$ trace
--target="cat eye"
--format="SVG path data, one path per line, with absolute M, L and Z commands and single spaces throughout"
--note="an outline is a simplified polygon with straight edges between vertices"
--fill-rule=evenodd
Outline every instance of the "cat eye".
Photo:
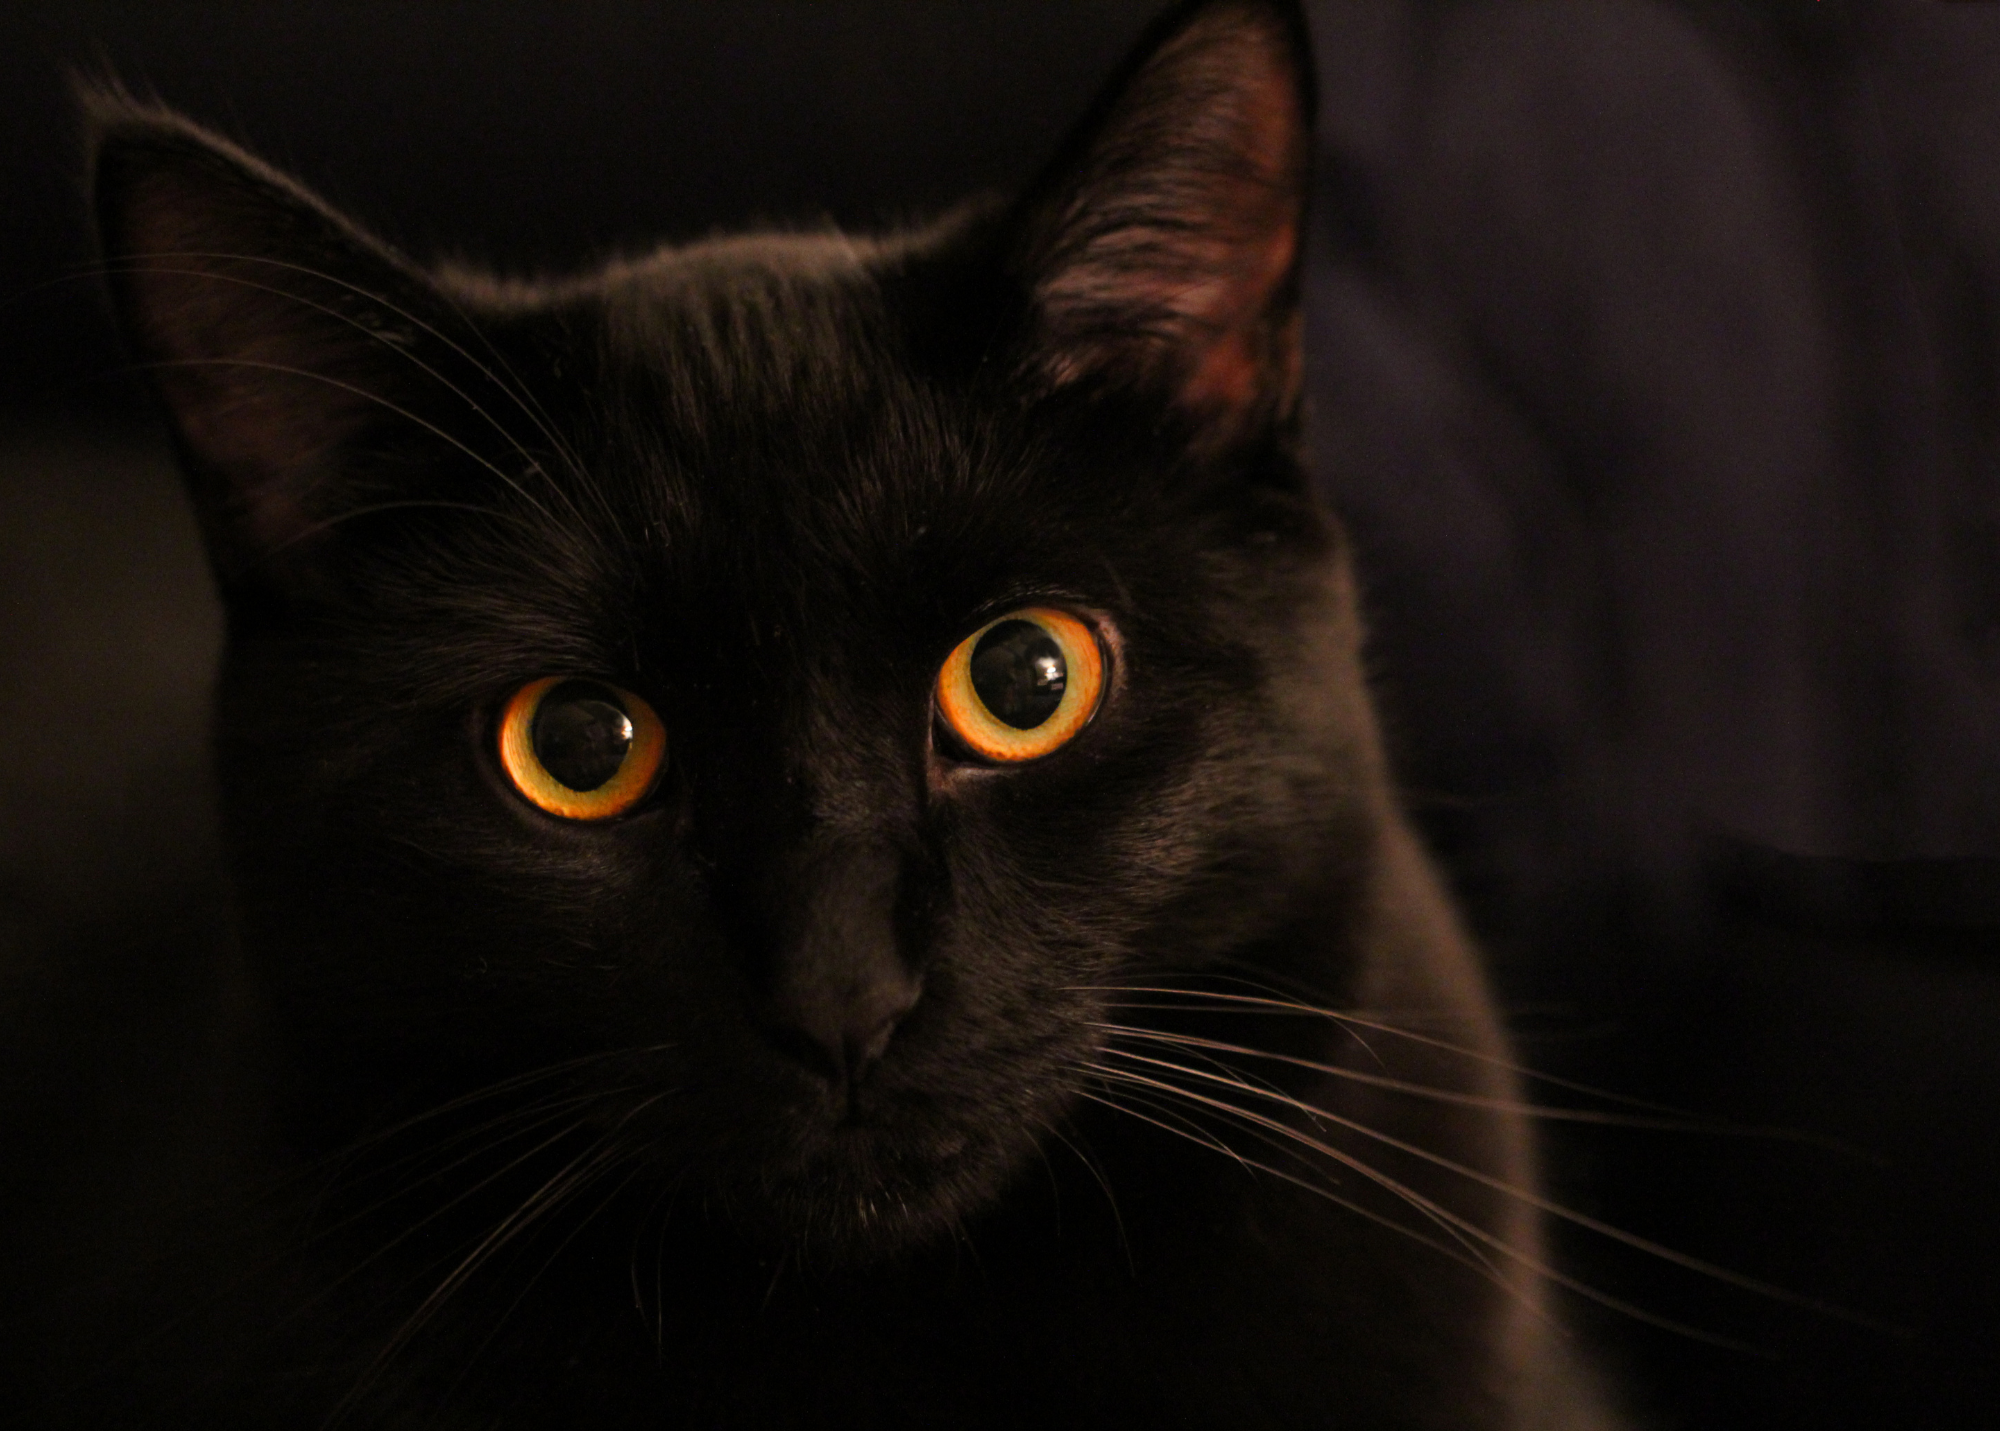
M 988 761 L 1014 763 L 1045 757 L 1072 739 L 1094 715 L 1102 693 L 1105 663 L 1096 634 L 1082 620 L 1053 608 L 1035 607 L 1019 610 L 984 626 L 960 643 L 941 668 L 936 689 L 936 710 L 951 734 L 974 754 Z
M 622 689 L 596 681 L 555 677 L 536 680 L 518 689 L 504 707 L 499 724 L 498 745 L 502 767 L 517 790 L 540 809 L 568 820 L 601 820 L 625 812 L 649 793 L 663 762 L 667 743 L 662 723 L 644 700 Z

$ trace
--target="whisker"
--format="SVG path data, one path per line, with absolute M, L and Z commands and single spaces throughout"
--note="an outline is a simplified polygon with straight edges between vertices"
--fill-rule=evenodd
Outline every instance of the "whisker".
M 1352 1013 L 1279 999 L 1152 986 L 1071 986 L 1074 992 L 1153 994 L 1189 1000 L 1205 1000 L 1228 1006 L 1214 1011 L 1229 1012 L 1238 1007 L 1255 1012 L 1315 1017 L 1338 1025 L 1365 1028 L 1502 1069 L 1516 1075 L 1595 1098 L 1672 1117 L 1699 1121 L 1698 1116 L 1682 1109 L 1621 1094 L 1548 1074 L 1495 1055 Z M 1109 1007 L 1144 1009 L 1185 1013 L 1200 1006 L 1187 1004 L 1113 1003 Z
M 615 1059 L 661 1052 L 675 1046 L 671 1041 L 592 1052 L 512 1075 L 457 1096 L 363 1136 L 343 1148 L 278 1181 L 263 1196 L 270 1197 L 291 1183 L 322 1169 L 352 1162 L 370 1147 L 466 1107 L 590 1065 Z
M 1532 1300 L 1506 1276 L 1499 1264 L 1483 1248 L 1482 1244 L 1448 1221 L 1431 1217 L 1427 1211 L 1426 1216 L 1457 1248 L 1456 1258 L 1484 1271 L 1496 1285 L 1533 1306 Z M 1320 1178 L 1338 1182 L 1338 1174 L 1313 1161 L 1307 1154 L 1319 1150 L 1303 1146 L 1295 1136 L 1278 1137 L 1264 1127 L 1239 1118 L 1237 1131 L 1255 1139 L 1265 1147 L 1309 1169 Z M 1434 1245 L 1435 1239 L 1424 1238 L 1411 1229 L 1411 1233 Z M 1213 1113 L 1197 1104 L 1195 1112 Z M 1374 1181 L 1371 1170 L 1363 1168 L 1362 1172 Z M 1258 1167 L 1271 1171 L 1268 1165 L 1259 1163 Z M 1390 1187 L 1400 1198 L 1402 1191 Z M 1389 1225 L 1402 1226 L 1386 1218 Z M 1230 1156 L 1238 1155 L 1232 1147 Z M 1157 1109 L 1159 1104 L 1149 1103 Z
M 1476 1243 L 1448 1224 L 1439 1224 L 1458 1246 L 1457 1251 L 1397 1221 L 1335 1196 L 1321 1183 L 1308 1184 L 1266 1163 L 1247 1156 L 1189 1118 L 1155 1100 L 1130 1090 L 1130 1080 L 1119 1080 L 1127 1085 L 1123 1095 L 1178 1125 L 1172 1130 L 1234 1161 L 1250 1173 L 1265 1172 L 1337 1202 L 1341 1206 L 1398 1231 L 1484 1274 L 1512 1295 L 1524 1297 Z M 1293 1140 L 1282 1140 L 1254 1125 L 1239 1130 L 1271 1149 L 1312 1169 L 1323 1178 L 1331 1175 L 1309 1161 Z M 1100 1067 L 1102 1084 L 1117 1076 Z
M 361 387 L 312 370 L 260 360 L 236 358 L 192 358 L 154 361 L 141 366 L 158 369 L 197 368 L 241 368 L 279 373 L 321 383 L 373 403 L 435 436 L 487 470 L 512 489 L 554 528 L 561 528 L 555 516 L 518 481 L 495 463 L 440 427 L 379 395 Z
M 270 547 L 273 553 L 280 552 L 350 521 L 391 511 L 409 509 L 456 510 L 498 521 L 511 522 L 533 532 L 539 530 L 519 516 L 499 509 L 451 501 L 414 499 L 375 503 L 342 511 L 324 520 L 310 524 Z
M 1057 1242 L 1062 1240 L 1063 1226 L 1063 1213 L 1061 1184 L 1048 1151 L 1040 1137 L 1033 1141 L 1033 1149 L 1044 1170 L 1050 1191 L 1055 1222 L 1055 1234 Z M 1059 1139 L 1060 1135 L 1054 1124 L 1040 1118 L 1030 1118 L 1032 1125 L 1048 1138 Z
M 321 1425 L 329 1428 L 338 1424 L 376 1382 L 387 1366 L 445 1304 L 487 1261 L 545 1213 L 560 1205 L 584 1183 L 588 1169 L 581 1173 L 576 1170 L 589 1154 L 583 1154 L 559 1170 L 477 1243 L 433 1289 L 387 1341 L 370 1364 Z M 595 1145 L 590 1153 L 598 1152 L 602 1145 Z
M 673 1041 L 668 1041 L 596 1051 L 562 1060 L 503 1078 L 404 1119 L 370 1137 L 389 1137 L 417 1126 L 423 1122 L 522 1086 L 586 1066 L 615 1059 L 663 1052 L 677 1046 Z
M 1287 1094 L 1274 1093 L 1215 1074 L 1145 1055 L 1115 1048 L 1106 1050 L 1116 1056 L 1210 1082 L 1220 1083 L 1309 1114 L 1318 1114 L 1337 1125 L 1453 1173 L 1551 1215 L 1677 1265 L 1752 1292 L 1827 1315 L 1857 1317 L 1841 1309 L 1734 1272 L 1628 1232 L 1487 1173 L 1352 1119 L 1308 1104 Z
M 1079 1088 L 1075 1090 L 1078 1096 L 1208 1149 L 1220 1152 L 1246 1169 L 1272 1176 L 1377 1224 L 1406 1236 L 1452 1260 L 1482 1273 L 1490 1273 L 1491 1269 L 1479 1259 L 1365 1206 L 1340 1196 L 1321 1184 L 1314 1183 L 1245 1155 L 1209 1136 L 1201 1136 L 1137 1110 L 1114 1098 Z
M 421 1186 L 554 1122 L 561 1121 L 568 1111 L 628 1092 L 641 1085 L 624 1085 L 590 1092 L 517 1110 L 446 1141 L 439 1150 L 426 1150 L 379 1169 L 370 1169 L 369 1177 L 384 1176 L 397 1167 L 519 1119 L 531 1119 L 524 1126 L 478 1146 L 443 1167 L 430 1169 L 423 1178 L 403 1186 L 332 1224 L 313 1230 L 305 1244 L 322 1240 L 363 1221 Z M 583 1118 L 569 1119 L 561 1130 L 465 1188 L 339 1274 L 287 1314 L 280 1322 L 292 1321 L 441 1216 L 585 1126 Z M 629 1050 L 618 1050 L 612 1054 L 587 1056 L 504 1081 L 499 1086 L 521 1084 Z M 436 1109 L 400 1124 L 393 1132 L 417 1126 L 442 1111 Z M 491 1093 L 491 1089 L 441 1105 L 445 1109 L 467 1105 Z
M 515 404 L 569 467 L 572 476 L 581 482 L 587 478 L 580 457 L 555 429 L 537 400 L 531 409 L 532 393 L 501 357 L 490 338 L 448 295 L 444 295 L 459 318 L 501 365 L 512 382 L 504 382 L 492 369 L 437 327 L 370 290 L 338 276 L 300 264 L 259 255 L 182 251 L 125 255 L 115 262 L 98 265 L 93 272 L 158 272 L 228 281 L 255 287 L 309 306 L 347 323 L 397 351 L 456 393 L 527 457 L 504 427 L 435 371 L 381 335 L 345 315 L 286 290 L 257 285 L 250 280 L 205 269 L 190 271 L 156 269 L 149 266 L 161 260 L 207 261 L 255 264 L 307 277 L 340 288 L 375 305 L 419 330 L 471 365 Z
M 541 464 L 504 425 L 486 411 L 471 395 L 427 363 L 385 335 L 332 308 L 296 293 L 231 274 L 202 269 L 166 268 L 146 260 L 184 255 L 133 255 L 131 260 L 107 267 L 107 271 L 184 277 L 236 285 L 283 299 L 344 324 L 423 372 L 483 420 L 533 469 L 540 472 Z M 414 322 L 418 321 L 371 293 L 322 274 L 311 275 L 341 285 Z M 506 385 L 475 359 L 457 350 L 497 387 L 507 392 Z M 574 501 L 559 487 L 555 487 L 579 522 L 586 520 Z M 261 262 L 262 260 L 238 257 L 235 261 Z M 433 335 L 445 340 L 431 328 Z
M 683 1171 L 673 1183 L 665 1212 L 661 1214 L 655 1223 L 654 1292 L 654 1325 L 656 1354 L 664 1357 L 665 1327 L 664 1266 L 667 1247 L 669 1225 L 676 1205 L 687 1184 L 687 1174 Z
M 463 1131 L 435 1146 L 405 1156 L 395 1162 L 368 1169 L 364 1176 L 346 1185 L 358 1187 L 362 1182 L 379 1180 L 407 1166 L 435 1156 L 500 1127 L 512 1130 L 479 1144 L 446 1164 L 427 1168 L 419 1178 L 400 1184 L 395 1191 L 331 1224 L 314 1230 L 309 1240 L 319 1240 L 371 1216 L 404 1197 L 466 1165 L 566 1116 L 569 1112 L 634 1089 L 643 1085 L 626 1085 L 544 1102 L 491 1120 L 477 1128 Z
M 1253 1096 L 1280 1102 L 1310 1116 L 1315 1114 L 1349 1130 L 1444 1169 L 1550 1215 L 1679 1267 L 1769 1299 L 1891 1335 L 1907 1335 L 1906 1330 L 1886 1321 L 1741 1274 L 1632 1233 L 1535 1193 L 1349 1118 L 1280 1093 L 1275 1094 L 1238 1081 L 1124 1050 L 1106 1049 L 1117 1056 L 1203 1080 L 1240 1088 Z M 1303 1140 L 1304 1135 L 1279 1122 L 1275 1126 Z M 1341 1156 L 1322 1146 L 1330 1156 Z M 1536 1269 L 1550 1275 L 1550 1269 Z
M 1097 1163 L 1051 1122 L 1040 1125 L 1065 1146 L 1086 1170 L 1101 1189 L 1111 1212 L 1122 1252 L 1129 1268 L 1133 1266 L 1133 1259 L 1120 1207 L 1109 1180 Z
M 773 1298 L 787 1269 L 790 1254 L 788 1250 L 781 1250 L 775 1258 L 772 1272 L 759 1305 L 759 1316 L 768 1313 Z
M 1346 1080 L 1444 1103 L 1515 1113 L 1544 1121 L 1564 1121 L 1632 1129 L 1820 1143 L 1810 1135 L 1794 1130 L 1704 1121 L 1610 1113 L 1597 1110 L 1564 1108 L 1439 1088 L 1244 1045 L 1129 1025 L 1095 1022 L 1087 1025 L 1115 1036 L 1214 1052 L 1237 1054 L 1298 1067 Z
M 1187 1089 L 1125 1070 L 1094 1063 L 1085 1065 L 1108 1078 L 1155 1089 L 1267 1129 L 1326 1156 L 1400 1197 L 1411 1206 L 1422 1212 L 1444 1232 L 1463 1245 L 1463 1240 L 1454 1231 L 1454 1224 L 1463 1224 L 1463 1220 L 1449 1214 L 1439 1205 L 1355 1157 L 1333 1148 L 1278 1121 L 1221 1100 L 1206 1097 Z M 1476 1257 L 1477 1253 L 1468 1247 L 1467 1251 Z
M 673 1046 L 667 1043 L 602 1051 L 517 1074 L 452 1099 L 361 1138 L 346 1147 L 286 1173 L 249 1192 L 241 1211 L 250 1215 L 270 1205 L 305 1179 L 324 1172 L 331 1186 L 338 1185 L 342 1166 L 349 1166 L 371 1146 L 451 1112 L 595 1062 Z M 404 1188 L 350 1218 L 311 1233 L 306 1239 L 268 1257 L 259 1256 L 221 1280 L 205 1282 L 200 1293 L 183 1302 L 178 1309 L 153 1320 L 123 1346 L 108 1353 L 106 1364 L 138 1355 L 145 1346 L 207 1312 L 290 1258 L 292 1249 L 323 1238 L 389 1204 L 411 1189 Z M 277 1318 L 275 1325 L 289 1324 L 388 1249 L 384 1247 Z M 463 1194 L 468 1197 L 509 1173 L 582 1124 L 579 1119 L 551 1139 L 525 1152 Z M 443 1147 L 537 1113 L 574 1104 L 546 1104 L 515 1111 L 447 1140 Z M 485 1145 L 452 1165 L 456 1166 L 555 1121 L 554 1117 L 539 1117 L 527 1127 Z M 324 1189 L 302 1209 L 309 1225 L 325 1193 Z M 578 1101 L 607 1096 L 620 1089 L 591 1094 Z M 433 1178 L 450 1169 L 434 1170 Z
M 408 1240 L 464 1202 L 531 1162 L 535 1157 L 584 1129 L 585 1119 L 577 1118 L 565 1121 L 559 1131 L 516 1156 L 497 1169 L 464 1188 L 364 1256 L 358 1258 L 286 1313 L 281 1322 L 295 1320 Z M 381 1209 L 411 1190 L 406 1187 L 368 1209 L 314 1235 L 308 1242 L 319 1241 Z M 550 1117 L 538 1125 L 544 1127 L 558 1119 Z M 492 1151 L 498 1144 L 479 1150 Z
M 1279 1121 L 1172 1084 L 1122 1071 L 1104 1070 L 1116 1077 L 1130 1080 L 1213 1108 L 1223 1113 L 1288 1136 L 1377 1183 L 1442 1224 L 1458 1229 L 1548 1282 L 1643 1323 L 1710 1344 L 1769 1359 L 1774 1353 L 1667 1318 L 1593 1287 L 1512 1246 L 1503 1239 L 1419 1193 L 1363 1161 L 1304 1134 Z
M 1208 974 L 1206 981 L 1220 980 L 1240 986 L 1267 998 L 1288 1013 L 1303 1010 L 1329 1011 L 1330 1004 L 1322 992 L 1303 980 L 1279 979 L 1271 970 L 1258 969 L 1259 978 L 1251 978 L 1241 974 Z M 1386 1071 L 1388 1064 L 1363 1035 L 1358 1025 L 1340 1022 L 1339 1028 Z M 1168 988 L 1164 990 L 1185 997 L 1197 997 L 1216 991 Z M 1385 1020 L 1388 1014 L 1378 1007 L 1354 1011 Z M 1245 1010 L 1240 1008 L 1226 1012 L 1280 1012 L 1276 1010 Z M 1237 960 L 1224 960 L 1225 964 L 1251 967 Z M 1162 979 L 1174 977 L 1170 971 L 1157 976 Z M 1146 977 L 1135 973 L 1133 977 Z
M 1126 1096 L 1176 1124 L 1172 1131 L 1235 1162 L 1248 1174 L 1258 1170 L 1256 1165 L 1242 1156 L 1238 1151 L 1183 1115 L 1141 1095 L 1128 1092 Z M 1111 1081 L 1099 1066 L 1094 1064 L 1085 1066 L 1097 1072 L 1096 1085 L 1103 1089 L 1109 1089 Z
M 484 327 L 475 321 L 448 290 L 441 294 L 459 320 L 473 334 L 507 378 L 504 382 L 480 361 L 426 325 L 421 325 L 470 362 L 513 399 L 565 462 L 580 488 L 594 495 L 601 512 L 615 523 L 616 515 L 592 480 L 579 452 L 562 434 L 532 386 L 523 381 L 496 345 Z
M 1168 1033 L 1135 1026 L 1088 1021 L 1083 1026 L 1108 1034 L 1113 1042 L 1120 1037 L 1164 1043 L 1176 1048 L 1184 1049 L 1215 1071 L 1230 1077 L 1256 1081 L 1271 1091 L 1282 1091 L 1274 1084 L 1227 1063 L 1213 1055 L 1218 1052 L 1235 1052 L 1256 1053 L 1260 1051 L 1248 1048 L 1238 1049 L 1224 1042 Z
M 577 1219 L 536 1271 L 527 1278 L 517 1294 L 496 1320 L 484 1339 L 467 1359 L 459 1374 L 439 1399 L 439 1405 L 448 1404 L 480 1358 L 500 1333 L 523 1301 L 569 1246 L 643 1171 L 643 1164 L 637 1164 L 582 1218 Z M 628 1156 L 632 1150 L 624 1149 Z
M 1267 1165 L 1249 1160 L 1237 1149 L 1194 1121 L 1190 1116 L 1146 1095 L 1132 1092 L 1132 1081 L 1124 1078 L 1124 1096 L 1137 1102 L 1162 1117 L 1172 1120 L 1189 1138 L 1238 1163 L 1247 1171 L 1272 1171 Z M 1280 1139 L 1259 1128 L 1253 1126 L 1237 1130 L 1254 1138 L 1272 1151 L 1311 1167 L 1323 1177 L 1338 1177 L 1311 1163 L 1300 1150 L 1295 1140 Z M 1099 1086 L 1107 1086 L 1122 1071 L 1110 1070 L 1099 1064 L 1087 1064 L 1087 1068 L 1095 1070 Z M 1467 1252 L 1485 1261 L 1476 1249 L 1468 1245 Z M 1195 1112 L 1208 1111 L 1196 1105 Z
M 626 1124 L 674 1090 L 665 1090 L 639 1102 L 593 1144 L 546 1180 L 468 1252 L 386 1342 L 361 1377 L 336 1406 L 324 1425 L 330 1427 L 338 1423 L 385 1367 L 460 1287 L 499 1250 L 520 1234 L 528 1226 L 574 1195 L 603 1167 L 607 1157 L 619 1151 L 615 1138 Z
M 638 1269 L 640 1247 L 645 1233 L 661 1203 L 667 1199 L 671 1191 L 669 1184 L 662 1183 L 652 1202 L 635 1224 L 628 1269 L 634 1309 L 641 1319 L 642 1323 L 646 1320 Z

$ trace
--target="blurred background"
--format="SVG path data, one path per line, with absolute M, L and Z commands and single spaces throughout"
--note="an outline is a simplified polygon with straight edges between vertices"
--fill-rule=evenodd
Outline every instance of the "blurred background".
M 1557 1189 L 1572 1205 L 1660 1242 L 1895 1330 L 1750 1295 L 1581 1235 L 1565 1255 L 1594 1286 L 1737 1346 L 1715 1345 L 1582 1306 L 1578 1323 L 1607 1351 L 1646 1425 L 1688 1427 L 1987 1426 L 2000 1405 L 2000 6 L 1935 0 L 1575 0 L 1575 3 L 1310 3 L 1320 61 L 1322 157 L 1307 298 L 1316 469 L 1356 536 L 1372 619 L 1374 665 L 1408 792 L 1492 953 L 1530 1065 L 1739 1126 L 1788 1136 L 1567 1132 L 1551 1141 Z M 0 1023 L 21 1066 L 60 1066 L 63 1096 L 11 1134 L 0 1198 L 88 1195 L 39 1170 L 60 1167 L 76 1128 L 129 1122 L 162 1095 L 144 1038 L 103 1051 L 103 1010 L 140 1000 L 170 1009 L 194 937 L 175 934 L 182 889 L 201 884 L 213 858 L 202 735 L 209 675 L 220 642 L 193 529 L 146 402 L 126 371 L 92 272 L 69 74 L 115 74 L 251 145 L 418 256 L 469 257 L 513 274 L 557 270 L 747 222 L 875 225 L 1027 179 L 1157 7 L 1150 0 L 15 4 L 0 8 Z M 150 941 L 179 955 L 134 970 L 129 950 Z

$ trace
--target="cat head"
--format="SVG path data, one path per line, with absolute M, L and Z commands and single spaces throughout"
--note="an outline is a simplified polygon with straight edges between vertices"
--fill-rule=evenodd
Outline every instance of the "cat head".
M 219 762 L 248 939 L 282 1053 L 288 1136 L 305 1146 L 338 1144 L 398 1098 L 448 1099 L 563 1067 L 583 1082 L 585 1117 L 639 1169 L 702 1188 L 765 1231 L 859 1253 L 910 1244 L 987 1203 L 1074 1102 L 1112 986 L 1138 975 L 1280 965 L 1336 946 L 1382 788 L 1340 543 L 1299 465 L 1299 278 L 1313 95 L 1301 17 L 1278 0 L 1210 0 L 1164 18 L 1026 195 L 889 237 L 763 233 L 672 248 L 559 283 L 515 284 L 414 265 L 242 150 L 163 110 L 111 95 L 93 99 L 97 209 L 117 310 L 170 418 L 230 619 L 219 699 Z

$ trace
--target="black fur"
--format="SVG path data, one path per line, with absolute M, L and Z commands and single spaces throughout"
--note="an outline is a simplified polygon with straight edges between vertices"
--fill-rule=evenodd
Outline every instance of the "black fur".
M 1538 1256 L 1530 1158 L 1481 977 L 1392 799 L 1364 686 L 1343 543 L 1298 466 L 1297 273 L 1313 102 L 1302 21 L 1277 0 L 1211 0 L 1166 16 L 1044 178 L 1021 199 L 885 238 L 771 234 L 719 239 L 540 286 L 421 271 L 246 154 L 173 115 L 115 96 L 93 100 L 98 208 L 119 312 L 171 415 L 229 616 L 217 745 L 246 976 L 231 1197 L 174 1235 L 111 1374 L 83 1370 L 48 1403 L 57 1418 L 102 1416 L 103 1397 L 211 1425 L 1583 1425 L 1595 1412 L 1541 1321 Z M 1109 694 L 1081 737 L 1037 763 L 986 767 L 939 738 L 931 694 L 943 657 L 979 624 L 1026 604 L 1060 605 L 1099 625 L 1109 656 Z M 630 815 L 597 825 L 555 820 L 514 794 L 494 755 L 497 710 L 514 689 L 547 674 L 593 676 L 644 695 L 670 733 L 663 781 Z M 801 1029 L 844 1019 L 891 987 L 920 990 L 872 1068 L 830 1065 Z M 1276 997 L 1366 1013 L 1458 1048 L 1239 1001 Z M 1108 1034 L 1106 1023 L 1260 1049 L 1243 1055 Z

